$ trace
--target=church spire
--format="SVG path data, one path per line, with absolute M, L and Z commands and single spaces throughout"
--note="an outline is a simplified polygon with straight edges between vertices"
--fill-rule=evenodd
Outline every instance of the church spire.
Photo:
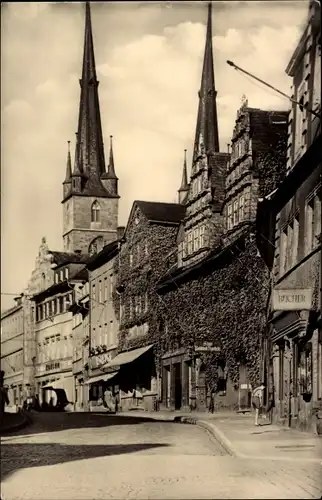
M 68 145 L 67 159 L 66 170 L 66 177 L 64 183 L 65 184 L 70 183 L 71 181 L 72 172 L 71 161 L 70 145 L 70 141 L 67 141 Z
M 185 148 L 184 153 L 184 159 L 182 176 L 182 180 L 181 185 L 178 191 L 179 204 L 183 204 L 184 203 L 186 196 L 189 190 L 188 178 L 187 171 L 187 159 L 186 155 L 187 151 Z
M 115 172 L 114 158 L 113 149 L 113 137 L 111 134 L 110 139 L 110 147 L 109 158 L 108 173 L 108 177 L 111 178 L 117 178 Z
M 79 109 L 78 128 L 75 151 L 75 163 L 74 170 L 72 175 L 80 178 L 77 182 L 73 182 L 71 194 L 76 190 L 77 194 L 81 194 L 85 196 L 106 197 L 110 197 L 101 180 L 101 175 L 106 171 L 104 150 L 98 92 L 98 87 L 99 83 L 97 79 L 91 18 L 90 3 L 86 1 L 85 8 L 85 27 L 82 69 L 80 84 L 81 89 Z
M 212 7 L 211 2 L 208 5 L 208 14 L 206 38 L 203 66 L 202 72 L 201 85 L 199 93 L 199 104 L 194 149 L 194 156 L 193 161 L 195 162 L 198 156 L 204 153 L 208 154 L 210 153 L 219 152 L 219 146 L 218 125 L 217 114 L 216 97 L 217 93 L 215 87 L 214 66 L 212 40 Z

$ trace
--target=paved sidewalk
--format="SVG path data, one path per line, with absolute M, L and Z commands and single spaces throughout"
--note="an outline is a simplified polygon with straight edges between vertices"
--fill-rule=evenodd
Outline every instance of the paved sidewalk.
M 318 462 L 322 464 L 322 438 L 316 435 L 282 427 L 268 423 L 263 418 L 261 426 L 254 426 L 254 418 L 252 414 L 238 414 L 234 412 L 219 412 L 214 414 L 206 413 L 157 412 L 153 413 L 132 411 L 119 414 L 128 416 L 132 415 L 161 420 L 178 421 L 185 423 L 197 424 L 205 428 L 215 436 L 228 451 L 237 457 L 244 458 L 281 460 L 311 462 Z

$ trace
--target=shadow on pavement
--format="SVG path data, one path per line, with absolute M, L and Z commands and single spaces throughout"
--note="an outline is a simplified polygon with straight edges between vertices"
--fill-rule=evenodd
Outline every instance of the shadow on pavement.
M 87 413 L 83 412 L 79 413 L 40 413 L 32 412 L 28 414 L 31 420 L 31 424 L 27 427 L 18 432 L 10 433 L 6 433 L 4 437 L 15 436 L 24 436 L 33 435 L 41 433 L 48 433 L 72 429 L 95 428 L 99 428 L 112 426 L 129 425 L 136 425 L 149 422 L 151 423 L 156 422 L 154 419 L 147 418 L 143 418 L 136 416 L 123 416 L 104 414 Z
M 1 482 L 9 476 L 20 469 L 60 464 L 73 461 L 114 455 L 127 454 L 159 447 L 166 447 L 171 445 L 163 443 L 152 443 L 122 444 L 116 445 L 62 445 L 58 443 L 39 443 L 27 444 L 19 443 L 9 444 L 1 443 Z

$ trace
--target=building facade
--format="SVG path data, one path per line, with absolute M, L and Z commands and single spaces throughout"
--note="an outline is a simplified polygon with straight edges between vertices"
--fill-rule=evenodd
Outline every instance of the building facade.
M 21 296 L 15 299 L 16 305 L 10 309 L 4 312 L 1 316 L 1 370 L 5 371 L 4 380 L 4 385 L 8 390 L 9 404 L 8 406 L 13 408 L 22 406 L 25 396 L 24 386 L 23 382 L 24 368 L 23 350 L 24 344 L 24 318 L 22 300 Z
M 89 278 L 90 307 L 89 316 L 90 321 L 89 330 L 89 352 L 88 365 L 89 405 L 91 409 L 104 408 L 103 401 L 104 390 L 108 387 L 113 388 L 114 392 L 117 390 L 117 377 L 113 371 L 111 372 L 104 368 L 111 362 L 117 353 L 119 325 L 119 312 L 115 308 L 114 296 L 118 270 L 117 261 L 118 263 L 119 240 L 115 240 L 104 247 L 96 256 L 92 257 L 88 264 Z
M 184 214 L 184 206 L 179 204 L 139 201 L 135 201 L 121 242 L 118 265 L 118 277 L 116 286 L 115 303 L 120 312 L 120 316 L 118 356 L 108 366 L 117 366 L 119 370 L 120 406 L 124 411 L 134 406 L 140 406 L 148 410 L 156 409 L 160 388 L 159 341 L 160 325 L 162 321 L 157 312 L 160 308 L 160 300 L 155 291 L 156 283 L 166 269 L 167 263 L 167 255 L 173 248 L 179 224 Z
M 89 290 L 88 271 L 84 267 L 75 278 L 83 280 L 74 288 L 73 302 L 70 309 L 73 315 L 73 325 L 72 329 L 73 347 L 72 369 L 75 387 L 75 396 L 74 407 L 75 411 L 89 411 L 89 397 L 88 370 L 89 348 L 89 337 L 90 333 L 89 324 Z
M 274 276 L 272 309 L 270 321 L 271 327 L 271 357 L 275 403 L 274 413 L 276 420 L 286 425 L 321 432 L 322 405 L 322 354 L 321 317 L 321 128 L 320 120 L 321 114 L 321 7 L 315 2 L 310 2 L 308 21 L 301 39 L 293 55 L 286 71 L 293 79 L 293 97 L 300 105 L 293 103 L 289 118 L 288 155 L 288 174 L 279 189 L 272 197 L 270 204 L 272 214 L 276 215 L 275 238 L 275 252 L 272 270 Z M 281 297 L 286 300 L 283 304 Z

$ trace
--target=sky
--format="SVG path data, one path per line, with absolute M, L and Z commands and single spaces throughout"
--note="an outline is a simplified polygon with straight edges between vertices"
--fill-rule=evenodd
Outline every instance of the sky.
M 77 125 L 84 30 L 84 3 L 15 3 L 1 3 L 1 230 L 1 293 L 20 293 L 26 286 L 33 268 L 42 237 L 46 236 L 50 249 L 62 251 L 62 184 L 65 174 L 68 139 L 72 142 L 73 153 Z M 188 150 L 189 168 L 194 137 L 205 36 L 207 12 L 206 3 L 199 1 L 181 2 L 115 2 L 91 4 L 92 20 L 102 122 L 106 157 L 108 153 L 109 136 L 113 134 L 115 166 L 119 181 L 120 204 L 118 225 L 125 225 L 134 199 L 175 202 L 181 179 L 184 149 Z M 213 40 L 219 128 L 221 151 L 226 151 L 232 135 L 236 113 L 241 104 L 242 95 L 246 95 L 250 106 L 266 109 L 289 109 L 289 101 L 237 72 L 225 63 L 228 59 L 290 95 L 291 82 L 284 71 L 300 37 L 307 17 L 308 1 L 213 1 Z M 12 296 L 2 295 L 2 308 L 12 305 Z

